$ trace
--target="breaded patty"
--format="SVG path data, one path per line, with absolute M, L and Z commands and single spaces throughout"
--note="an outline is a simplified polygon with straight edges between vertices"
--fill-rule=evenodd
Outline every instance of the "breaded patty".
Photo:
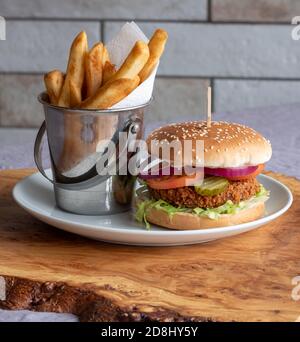
M 198 208 L 212 208 L 217 207 L 226 203 L 229 199 L 234 203 L 238 203 L 244 200 L 246 200 L 254 196 L 258 192 L 260 191 L 260 185 L 256 178 L 252 178 L 248 180 L 238 181 L 231 181 L 225 191 L 217 195 L 213 196 L 202 196 L 198 194 L 195 190 L 193 186 L 171 189 L 159 190 L 153 189 L 148 186 L 150 192 L 153 198 L 157 199 L 157 200 L 161 199 L 177 207 Z

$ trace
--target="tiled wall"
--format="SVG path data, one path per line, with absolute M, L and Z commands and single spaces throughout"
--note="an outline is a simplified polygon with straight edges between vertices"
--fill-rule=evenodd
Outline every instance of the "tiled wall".
M 169 33 L 169 40 L 166 51 L 160 67 L 155 92 L 156 97 L 152 111 L 151 120 L 177 116 L 192 115 L 196 118 L 201 117 L 205 90 L 210 81 L 214 87 L 214 107 L 215 111 L 239 110 L 252 107 L 295 102 L 299 102 L 300 80 L 300 42 L 291 39 L 291 18 L 300 14 L 300 0 L 25 0 L 0 0 L 0 15 L 6 18 L 7 25 L 6 41 L 0 41 L 0 126 L 38 126 L 42 119 L 42 110 L 36 99 L 36 95 L 43 89 L 42 76 L 44 72 L 54 68 L 65 69 L 69 45 L 76 33 L 84 29 L 88 34 L 90 45 L 100 39 L 107 41 L 116 33 L 125 21 L 136 20 L 148 36 L 157 27 L 164 27 Z

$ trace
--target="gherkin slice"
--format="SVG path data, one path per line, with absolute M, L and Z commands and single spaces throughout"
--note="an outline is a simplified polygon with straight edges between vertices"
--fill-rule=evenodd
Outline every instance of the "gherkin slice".
M 204 179 L 202 184 L 198 186 L 196 185 L 194 186 L 195 190 L 199 195 L 204 196 L 214 196 L 219 194 L 226 190 L 229 184 L 229 182 L 226 178 L 220 177 L 212 176 L 210 177 L 204 178 Z

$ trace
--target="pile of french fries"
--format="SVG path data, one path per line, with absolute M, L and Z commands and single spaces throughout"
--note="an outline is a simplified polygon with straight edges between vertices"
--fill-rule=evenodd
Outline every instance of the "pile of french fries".
M 97 42 L 89 51 L 88 46 L 87 36 L 85 32 L 80 32 L 71 45 L 66 73 L 56 70 L 51 71 L 44 76 L 44 80 L 49 99 L 51 104 L 68 108 L 95 109 L 107 109 L 119 102 L 133 91 L 137 87 L 149 77 L 156 66 L 160 58 L 163 53 L 168 36 L 167 32 L 161 29 L 157 29 L 154 33 L 148 44 L 138 40 L 121 66 L 118 70 L 112 63 L 107 49 L 102 42 Z

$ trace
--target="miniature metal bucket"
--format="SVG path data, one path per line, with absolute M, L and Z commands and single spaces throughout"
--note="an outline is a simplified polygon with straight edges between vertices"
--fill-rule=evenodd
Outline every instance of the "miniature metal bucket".
M 143 119 L 151 101 L 143 105 L 130 108 L 103 110 L 89 110 L 69 109 L 55 106 L 50 104 L 46 93 L 41 93 L 38 98 L 43 105 L 45 113 L 45 119 L 38 132 L 35 143 L 34 152 L 35 161 L 40 173 L 53 184 L 56 203 L 59 208 L 72 213 L 90 215 L 108 215 L 123 212 L 130 209 L 134 187 L 135 177 L 129 172 L 125 175 L 119 173 L 119 169 L 125 169 L 129 165 L 118 165 L 115 175 L 100 174 L 98 166 L 104 155 L 102 141 L 110 141 L 117 145 L 119 144 L 119 137 L 121 132 L 126 133 L 125 148 L 131 141 L 143 138 Z M 42 165 L 42 141 L 45 131 L 47 134 L 53 179 L 47 176 Z M 118 164 L 122 160 L 129 160 L 131 154 L 126 148 L 113 157 Z M 127 158 L 123 158 L 126 153 Z

